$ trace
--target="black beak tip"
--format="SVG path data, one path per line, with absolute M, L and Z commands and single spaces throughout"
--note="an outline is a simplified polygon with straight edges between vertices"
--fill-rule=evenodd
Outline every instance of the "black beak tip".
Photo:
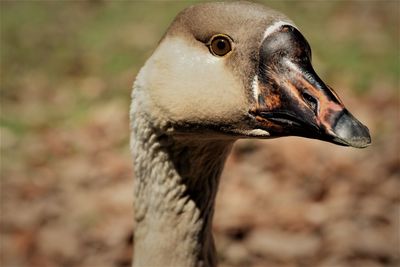
M 365 148 L 371 144 L 371 139 L 369 129 L 364 125 L 360 122 L 345 109 L 338 118 L 333 128 L 333 132 L 334 132 L 338 141 L 347 145 L 357 148 Z

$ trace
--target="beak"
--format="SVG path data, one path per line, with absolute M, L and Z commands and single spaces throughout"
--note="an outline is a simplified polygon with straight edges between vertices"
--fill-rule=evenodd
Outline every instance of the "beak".
M 358 148 L 362 148 L 366 147 L 371 143 L 371 139 L 368 128 L 360 122 L 350 113 L 345 109 L 336 117 L 334 125 L 332 129 L 332 137 L 334 137 L 333 141 L 346 145 L 351 146 Z
M 253 89 L 256 94 L 256 102 L 249 112 L 257 121 L 258 126 L 268 131 L 272 137 L 287 136 L 292 135 L 318 139 L 341 145 L 363 148 L 369 145 L 371 140 L 368 128 L 355 118 L 344 106 L 335 92 L 321 80 L 315 72 L 311 64 L 311 48 L 301 33 L 291 25 L 283 25 L 280 29 L 265 38 L 260 48 L 260 59 L 257 77 L 253 84 Z

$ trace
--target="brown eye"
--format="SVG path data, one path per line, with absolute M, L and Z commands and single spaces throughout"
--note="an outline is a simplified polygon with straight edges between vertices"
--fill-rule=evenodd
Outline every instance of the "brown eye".
M 214 35 L 210 40 L 208 44 L 210 51 L 213 55 L 218 56 L 223 56 L 230 52 L 232 49 L 231 42 L 230 38 L 224 35 Z

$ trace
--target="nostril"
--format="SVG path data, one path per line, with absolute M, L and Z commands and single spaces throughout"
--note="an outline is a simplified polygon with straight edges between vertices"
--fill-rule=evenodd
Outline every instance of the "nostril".
M 308 93 L 307 92 L 303 92 L 302 95 L 303 100 L 304 100 L 309 107 L 309 108 L 313 110 L 314 114 L 317 115 L 318 113 L 318 103 L 317 99 Z

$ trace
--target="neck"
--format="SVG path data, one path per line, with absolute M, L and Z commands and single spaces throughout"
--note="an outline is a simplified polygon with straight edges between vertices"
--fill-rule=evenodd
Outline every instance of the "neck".
M 195 140 L 187 138 L 175 138 L 152 124 L 142 116 L 133 113 L 132 136 L 132 150 L 134 155 L 135 175 L 135 219 L 136 223 L 135 232 L 134 266 L 170 266 L 183 267 L 198 266 L 207 267 L 216 265 L 215 249 L 211 231 L 211 227 L 214 209 L 214 204 L 219 182 L 219 178 L 225 161 L 232 145 L 233 141 L 209 140 Z

